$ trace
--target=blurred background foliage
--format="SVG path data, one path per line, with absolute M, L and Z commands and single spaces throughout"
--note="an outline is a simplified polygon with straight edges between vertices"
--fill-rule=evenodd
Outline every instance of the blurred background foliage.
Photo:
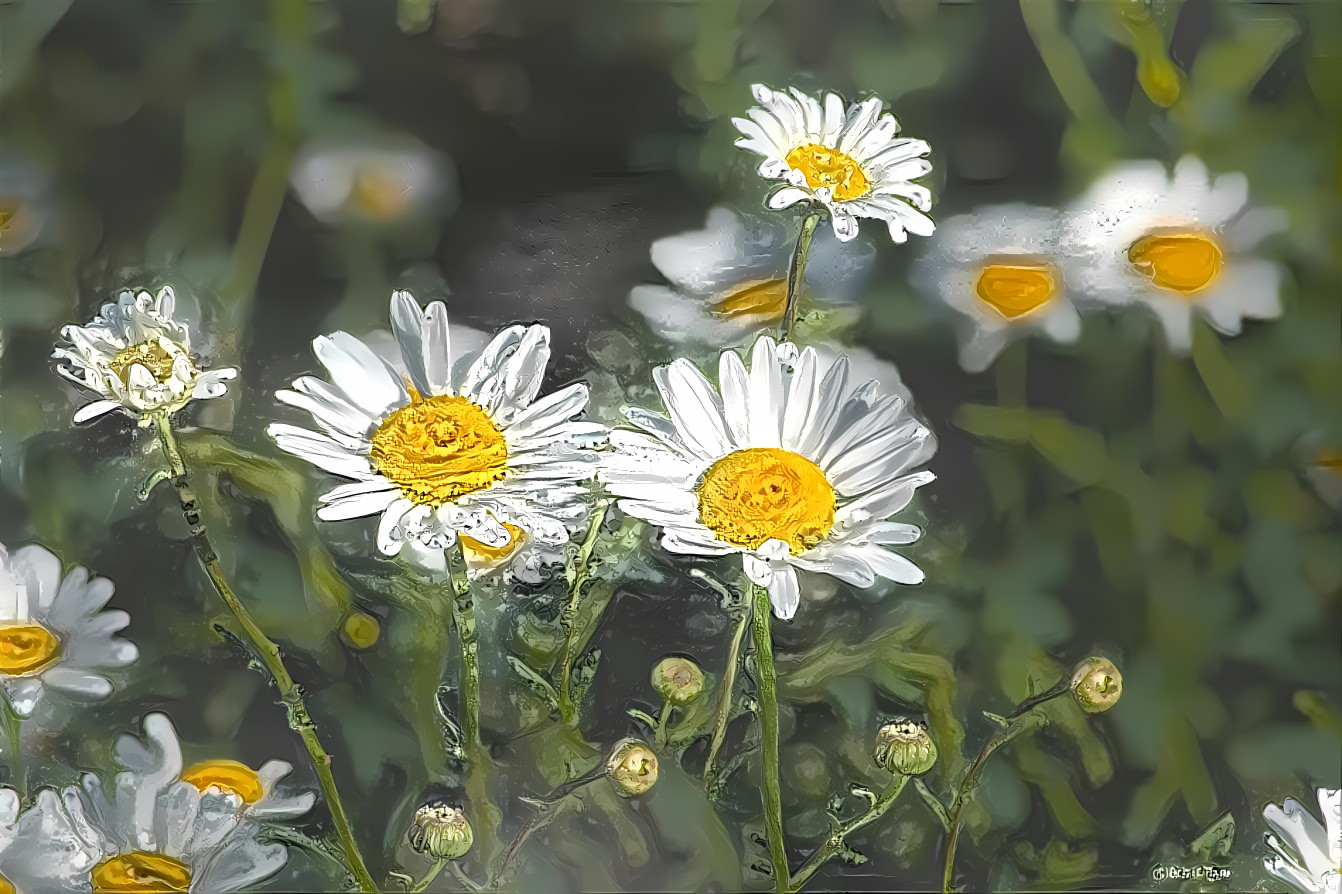
M 113 579 L 143 656 L 120 690 L 38 746 L 53 779 L 107 764 L 107 743 L 149 708 L 167 708 L 195 757 L 288 758 L 313 779 L 266 686 L 210 629 L 220 613 L 169 500 L 136 501 L 152 450 L 148 436 L 123 419 L 71 429 L 72 400 L 46 359 L 61 325 L 85 320 L 121 288 L 169 283 L 190 303 L 209 358 L 243 368 L 230 396 L 195 411 L 183 448 L 204 481 L 205 512 L 235 585 L 308 688 L 374 873 L 424 867 L 402 838 L 411 812 L 427 796 L 463 797 L 438 705 L 456 681 L 443 600 L 375 554 L 369 525 L 316 523 L 311 508 L 325 481 L 266 442 L 275 389 L 315 367 L 307 344 L 319 331 L 381 329 L 393 286 L 450 302 L 454 320 L 488 330 L 516 320 L 544 320 L 556 333 L 549 387 L 587 378 L 598 416 L 652 394 L 648 371 L 674 354 L 626 311 L 629 288 L 657 279 L 647 254 L 652 239 L 701 224 L 707 207 L 724 200 L 755 209 L 766 192 L 727 120 L 747 108 L 752 81 L 882 95 L 911 133 L 933 144 L 938 217 L 1005 200 L 1062 205 L 1117 159 L 1200 156 L 1212 171 L 1244 171 L 1256 202 L 1286 209 L 1291 225 L 1272 250 L 1288 271 L 1281 317 L 1226 341 L 1201 325 L 1190 357 L 1171 356 L 1148 315 L 1090 316 L 1076 345 L 1015 344 L 983 375 L 960 371 L 949 320 L 905 285 L 918 246 L 881 244 L 860 319 L 846 336 L 896 364 L 941 443 L 917 512 L 928 533 L 909 553 L 929 575 L 919 589 L 857 591 L 813 577 L 796 623 L 775 626 L 782 698 L 784 804 L 794 863 L 827 836 L 826 806 L 852 784 L 881 785 L 868 748 L 881 719 L 910 712 L 927 717 L 943 758 L 927 784 L 942 794 L 1003 713 L 1097 649 L 1116 659 L 1126 678 L 1122 702 L 1097 721 L 1066 703 L 1047 730 L 1006 750 L 987 769 L 959 864 L 969 889 L 1179 888 L 1150 878 L 1155 862 L 1229 866 L 1225 890 L 1273 889 L 1261 867 L 1262 805 L 1338 783 L 1342 756 L 1342 577 L 1336 452 L 1342 445 L 1341 157 L 1342 23 L 1335 3 L 855 0 L 386 0 L 187 2 L 45 0 L 0 3 L 0 325 L 0 540 L 11 547 L 34 540 Z M 527 668 L 555 662 L 564 582 L 481 587 L 486 735 L 506 840 L 531 813 L 524 802 L 591 768 L 618 737 L 649 733 L 627 710 L 656 711 L 647 671 L 665 653 L 690 654 L 720 680 L 737 581 L 729 563 L 669 561 L 642 527 L 610 517 L 597 544 L 596 582 L 584 621 L 589 708 L 579 734 L 555 722 Z M 724 754 L 729 771 L 713 806 L 696 789 L 708 718 L 681 715 L 657 790 L 634 803 L 591 788 L 531 852 L 521 882 L 532 891 L 760 887 L 759 805 L 748 696 L 741 696 Z M 335 218 L 316 213 L 289 183 L 308 146 L 387 144 L 434 159 L 432 200 L 402 208 L 375 191 Z M 849 841 L 870 862 L 826 867 L 812 886 L 845 890 L 938 885 L 941 825 L 911 790 L 889 816 Z M 329 884 L 323 861 L 298 854 L 273 889 Z M 1230 831 L 1230 846 L 1208 845 L 1207 829 Z

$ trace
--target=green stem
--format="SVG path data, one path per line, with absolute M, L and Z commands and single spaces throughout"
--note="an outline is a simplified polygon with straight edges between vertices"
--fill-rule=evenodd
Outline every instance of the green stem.
M 953 888 L 955 854 L 964 811 L 978 782 L 978 777 L 988 759 L 999 749 L 1020 736 L 1038 729 L 1047 723 L 1047 718 L 1043 711 L 1035 710 L 1043 704 L 1043 699 L 1034 702 L 1024 713 L 1018 711 L 1012 715 L 1007 726 L 997 729 L 981 748 L 968 769 L 949 812 L 948 835 L 943 867 L 943 894 L 952 894 Z
M 1062 99 L 1077 120 L 1084 123 L 1093 123 L 1107 134 L 1113 134 L 1117 128 L 1106 107 L 1103 97 L 1086 68 L 1081 54 L 1063 31 L 1059 19 L 1059 4 L 1054 0 L 1020 0 L 1020 7 L 1024 23 L 1037 51 Z
M 424 891 L 438 876 L 449 861 L 441 858 L 436 860 L 434 864 L 420 881 L 407 889 L 412 894 L 417 894 Z
M 670 716 L 675 707 L 668 702 L 664 700 L 661 711 L 659 713 L 654 731 L 654 749 L 660 753 L 666 746 L 667 742 L 667 728 Z
M 804 274 L 811 244 L 822 213 L 818 210 L 810 212 L 803 221 L 801 231 L 789 264 L 786 301 L 780 331 L 781 341 L 790 341 L 797 319 L 801 294 L 804 283 Z
M 9 784 L 15 787 L 21 795 L 26 796 L 27 790 L 27 783 L 21 747 L 21 724 L 23 719 L 4 696 L 0 695 L 0 715 L 11 750 L 9 765 L 10 775 Z
M 481 858 L 487 865 L 498 845 L 497 826 L 502 814 L 489 799 L 488 780 L 491 762 L 480 736 L 479 713 L 481 701 L 477 627 L 471 590 L 462 544 L 459 537 L 445 552 L 452 589 L 452 615 L 457 631 L 462 663 L 460 683 L 459 720 L 462 729 L 467 766 L 466 793 L 474 811 Z
M 564 723 L 574 725 L 577 719 L 577 708 L 572 695 L 572 676 L 576 653 L 574 638 L 576 623 L 582 592 L 590 577 L 590 562 L 605 516 L 608 503 L 603 501 L 594 511 L 585 537 L 580 547 L 570 576 L 568 598 L 561 613 L 560 622 L 564 637 L 559 673 L 558 692 L 561 718 Z
M 761 789 L 772 868 L 778 894 L 785 892 L 789 879 L 789 874 L 782 817 L 779 759 L 779 734 L 775 668 L 773 662 L 771 635 L 772 607 L 767 587 L 752 583 L 752 611 L 761 734 Z
M 189 527 L 194 549 L 220 598 L 233 615 L 246 638 L 273 678 L 289 716 L 289 725 L 300 737 L 310 757 L 344 852 L 348 866 L 362 892 L 375 892 L 377 888 L 363 861 L 337 789 L 331 768 L 332 759 L 324 750 L 316 731 L 316 725 L 306 707 L 302 687 L 295 683 L 284 664 L 279 647 L 267 637 L 229 585 L 200 516 L 198 502 L 190 484 L 188 473 L 167 413 L 156 413 L 153 417 L 160 444 L 166 456 L 183 515 Z
M 941 801 L 927 786 L 921 777 L 914 777 L 913 782 L 916 790 L 939 820 L 944 829 L 949 830 L 950 819 L 945 806 Z
M 475 894 L 485 889 L 468 877 L 457 861 L 449 861 L 449 867 L 453 874 L 462 885 L 464 889 Z
M 787 888 L 788 892 L 798 892 L 821 866 L 833 856 L 841 851 L 847 836 L 884 815 L 895 802 L 908 781 L 909 777 L 897 774 L 871 807 L 861 815 L 834 829 L 830 837 L 806 862 L 790 882 Z
M 734 689 L 736 677 L 740 662 L 740 653 L 746 630 L 749 625 L 751 614 L 748 605 L 739 612 L 736 626 L 730 646 L 720 688 L 713 735 L 711 741 L 703 774 L 702 788 L 706 792 L 711 792 L 717 777 L 717 757 L 725 740 L 726 731 L 731 718 L 731 711 L 734 699 Z

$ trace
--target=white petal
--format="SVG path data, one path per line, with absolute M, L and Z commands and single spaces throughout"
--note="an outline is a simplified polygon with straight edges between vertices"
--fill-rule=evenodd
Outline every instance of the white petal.
M 784 391 L 781 366 L 777 359 L 775 342 L 771 337 L 765 336 L 758 339 L 752 349 L 749 377 L 749 440 L 752 447 L 778 448 L 781 442 L 781 419 L 784 406 Z
M 120 401 L 108 400 L 99 400 L 86 405 L 79 409 L 73 417 L 73 422 L 77 425 L 98 417 L 104 414 L 122 407 Z
M 768 197 L 767 206 L 774 210 L 781 210 L 803 201 L 808 201 L 814 196 L 809 190 L 791 186 L 781 186 Z
M 865 546 L 851 547 L 852 553 L 867 562 L 876 574 L 900 584 L 913 585 L 921 583 L 925 578 L 924 573 L 913 563 L 905 557 L 873 544 Z
M 773 572 L 768 583 L 769 596 L 775 615 L 782 620 L 789 620 L 793 618 L 799 605 L 800 597 L 800 588 L 796 571 L 791 565 L 781 562 L 775 562 L 772 567 Z
M 657 368 L 654 372 L 654 379 L 680 436 L 704 458 L 719 458 L 732 450 L 732 446 L 727 431 L 721 398 L 698 369 L 681 357 L 668 366 Z
M 331 375 L 332 382 L 344 392 L 356 405 L 378 418 L 394 407 L 403 405 L 409 401 L 409 396 L 402 383 L 367 345 L 347 333 L 337 332 L 329 336 L 319 336 L 313 341 L 314 352 Z
M 376 538 L 379 550 L 385 555 L 392 556 L 397 555 L 405 544 L 404 532 L 400 528 L 401 519 L 415 506 L 411 500 L 402 498 L 392 502 L 384 512 L 379 522 Z

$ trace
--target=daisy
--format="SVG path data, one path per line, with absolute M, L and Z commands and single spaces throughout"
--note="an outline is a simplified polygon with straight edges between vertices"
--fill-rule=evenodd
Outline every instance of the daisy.
M 503 548 L 521 535 L 548 546 L 567 544 L 570 524 L 583 518 L 596 456 L 580 447 L 604 437 L 604 426 L 572 420 L 587 407 L 588 389 L 579 382 L 537 399 L 550 352 L 548 327 L 514 325 L 497 334 L 477 356 L 457 359 L 449 351 L 447 313 L 442 301 L 422 309 L 408 292 L 396 292 L 391 301 L 392 330 L 401 352 L 401 367 L 384 361 L 364 342 L 341 331 L 314 339 L 314 351 L 331 376 L 331 383 L 307 375 L 276 395 L 282 401 L 311 413 L 320 433 L 277 422 L 267 429 L 280 447 L 329 472 L 353 480 L 322 495 L 318 517 L 329 522 L 380 514 L 376 543 L 383 554 L 396 556 L 409 544 L 415 560 L 430 563 L 461 534 L 491 549 Z
M 58 793 L 48 788 L 38 792 L 33 807 L 19 815 L 18 800 L 11 792 L 0 793 L 0 871 L 12 891 L 93 894 L 117 891 L 174 891 L 215 894 L 239 890 L 271 876 L 285 865 L 288 853 L 282 844 L 264 844 L 258 839 L 259 827 L 204 799 L 195 787 L 181 780 L 182 756 L 175 732 L 165 714 L 150 714 L 143 720 L 147 743 L 126 735 L 118 744 L 117 757 L 126 769 L 116 776 L 110 797 L 98 775 L 86 774 L 79 784 Z
M 842 356 L 826 367 L 815 350 L 762 337 L 754 344 L 749 371 L 734 351 L 721 353 L 718 390 L 684 358 L 655 370 L 654 378 L 670 417 L 641 408 L 626 408 L 623 413 L 641 432 L 614 430 L 609 434 L 613 452 L 604 456 L 600 476 L 628 514 L 662 527 L 662 546 L 674 553 L 703 556 L 741 555 L 746 573 L 755 584 L 767 587 L 776 616 L 789 620 L 799 607 L 800 591 L 796 569 L 826 573 L 858 587 L 869 587 L 879 576 L 904 584 L 919 584 L 924 574 L 907 559 L 886 547 L 913 543 L 921 534 L 917 527 L 885 520 L 908 505 L 916 488 L 934 479 L 930 472 L 907 472 L 925 458 L 929 432 L 911 416 L 902 397 L 882 394 L 875 380 L 851 387 L 849 363 Z
M 655 332 L 669 341 L 708 343 L 718 348 L 750 339 L 760 329 L 778 326 L 786 303 L 788 265 L 797 237 L 784 225 L 739 213 L 723 205 L 710 209 L 704 228 L 657 239 L 651 246 L 651 260 L 670 285 L 639 285 L 629 295 L 630 306 L 645 317 Z M 868 276 L 875 251 L 869 244 L 846 252 L 839 242 L 821 235 L 812 245 L 806 270 L 806 284 L 810 298 L 832 305 L 855 302 Z
M 787 181 L 768 198 L 768 207 L 777 210 L 802 202 L 818 202 L 829 212 L 835 237 L 846 242 L 858 234 L 858 216 L 885 221 L 892 241 L 902 244 L 910 233 L 927 236 L 934 231 L 934 222 L 924 213 L 931 208 L 931 194 L 926 188 L 909 182 L 930 172 L 933 166 L 924 158 L 931 150 L 924 140 L 893 138 L 900 126 L 892 114 L 881 115 L 884 102 L 875 96 L 847 107 L 839 96 L 828 92 L 820 101 L 793 88 L 784 93 L 756 83 L 751 89 L 760 106 L 748 110 L 748 119 L 735 118 L 731 121 L 744 136 L 735 145 L 764 156 L 758 170 L 765 179 Z
M 1080 318 L 1070 296 L 1071 268 L 1057 250 L 1058 215 L 1050 209 L 1017 204 L 984 207 L 971 214 L 956 216 L 944 222 L 915 267 L 914 283 L 961 314 L 958 325 L 960 366 L 973 373 L 985 370 L 1009 343 L 1040 332 L 1061 343 L 1074 342 L 1081 332 Z
M 56 371 L 72 382 L 100 396 L 77 411 L 73 419 L 77 425 L 117 409 L 147 424 L 153 414 L 177 412 L 193 399 L 217 398 L 226 392 L 224 382 L 237 376 L 234 368 L 203 370 L 192 355 L 186 324 L 174 320 L 175 298 L 172 288 L 164 286 L 155 297 L 146 292 L 123 292 L 116 303 L 104 304 L 99 313 L 87 326 L 66 326 L 61 333 L 66 343 L 57 346 L 52 356 L 68 365 L 58 365 Z
M 130 622 L 125 611 L 99 611 L 113 595 L 113 583 L 105 578 L 91 576 L 86 568 L 76 567 L 63 576 L 60 559 L 40 545 L 28 545 L 11 555 L 0 544 L 0 692 L 19 717 L 30 718 L 48 688 L 82 700 L 102 700 L 111 694 L 113 686 L 103 673 L 132 664 L 139 656 L 135 645 L 115 635 Z
M 291 171 L 290 182 L 302 203 L 319 221 L 330 224 L 347 220 L 380 225 L 420 217 L 441 205 L 454 193 L 454 171 L 448 159 L 416 140 L 409 138 L 385 138 L 375 141 L 346 143 L 315 141 L 299 152 Z
M 1342 791 L 1319 788 L 1316 793 L 1324 821 L 1323 825 L 1294 799 L 1286 799 L 1282 808 L 1270 803 L 1263 809 L 1264 817 L 1273 831 L 1264 838 L 1274 854 L 1265 859 L 1264 864 L 1268 870 L 1300 891 L 1309 894 L 1337 894 L 1342 888 Z
M 1287 224 L 1280 210 L 1249 207 L 1247 179 L 1240 173 L 1221 174 L 1213 180 L 1200 160 L 1188 155 L 1177 164 L 1171 178 L 1159 161 L 1123 163 L 1096 183 L 1069 213 L 1061 249 L 1073 261 L 1073 287 L 1080 293 L 1110 305 L 1143 302 L 1158 316 L 1172 350 L 1184 352 L 1191 348 L 1193 316 L 1202 316 L 1221 334 L 1238 335 L 1244 318 L 1271 319 L 1280 315 L 1279 290 L 1282 276 L 1277 264 L 1250 254 L 1258 243 Z

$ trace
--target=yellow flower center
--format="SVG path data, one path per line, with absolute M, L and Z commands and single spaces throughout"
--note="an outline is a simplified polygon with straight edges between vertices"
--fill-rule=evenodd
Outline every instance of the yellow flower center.
M 189 891 L 191 876 L 190 869 L 180 861 L 163 855 L 140 851 L 133 851 L 128 853 L 106 858 L 94 866 L 91 872 L 93 894 L 169 894 Z
M 364 168 L 355 173 L 349 201 L 354 208 L 373 220 L 385 222 L 400 218 L 408 208 L 410 203 L 409 187 L 406 182 L 377 170 Z
M 17 894 L 15 886 L 0 873 L 0 894 Z
M 438 396 L 422 399 L 412 391 L 412 400 L 389 415 L 372 435 L 370 457 L 380 473 L 398 486 L 407 498 L 419 504 L 437 506 L 468 493 L 485 488 L 502 479 L 506 473 L 508 452 L 504 437 L 485 411 L 465 398 L 453 396 Z
M 181 775 L 182 781 L 189 783 L 203 794 L 212 788 L 235 795 L 241 799 L 244 804 L 254 804 L 264 796 L 264 789 L 258 774 L 245 764 L 231 760 L 213 760 L 197 763 L 187 768 Z
M 791 168 L 800 171 L 811 189 L 829 188 L 835 201 L 846 201 L 858 198 L 866 194 L 870 188 L 870 181 L 857 161 L 834 148 L 818 144 L 808 144 L 794 149 L 787 154 L 786 161 Z
M 485 562 L 494 562 L 505 558 L 511 554 L 520 546 L 525 534 L 522 529 L 510 523 L 504 522 L 503 526 L 512 537 L 506 544 L 497 547 L 491 546 L 468 536 L 460 535 L 462 546 L 468 557 L 474 556 L 477 560 Z
M 16 204 L 0 203 L 0 232 L 8 229 L 11 223 L 18 214 L 21 207 Z M 0 894 L 6 894 L 3 887 L 0 887 Z
M 976 290 L 980 299 L 1008 319 L 1020 317 L 1046 304 L 1057 293 L 1057 275 L 1052 267 L 1043 263 L 993 263 L 984 267 L 977 283 Z
M 121 349 L 108 364 L 113 373 L 117 375 L 123 383 L 128 385 L 131 367 L 138 364 L 146 368 L 159 383 L 166 382 L 171 376 L 174 363 L 177 354 L 165 348 L 160 340 L 155 339 Z
M 43 669 L 58 659 L 61 645 L 59 638 L 41 625 L 28 623 L 24 624 L 0 624 L 0 674 L 11 676 L 23 676 Z
M 1342 478 L 1342 450 L 1338 449 L 1325 448 L 1320 450 L 1316 456 L 1314 464 Z
M 1223 264 L 1222 252 L 1216 243 L 1204 232 L 1167 234 L 1151 234 L 1134 242 L 1128 252 L 1129 260 L 1157 285 L 1187 295 L 1193 293 L 1207 285 L 1219 272 Z
M 769 319 L 780 318 L 785 308 L 787 293 L 787 281 L 782 278 L 762 281 L 752 281 L 737 286 L 722 293 L 715 298 L 712 307 L 713 312 L 721 316 L 730 317 L 762 315 Z
M 777 448 L 750 448 L 733 452 L 718 460 L 706 471 L 697 488 L 700 521 L 722 541 L 754 550 L 772 538 L 784 541 L 795 556 L 823 541 L 835 522 L 836 494 L 821 470 L 811 461 L 795 453 Z

